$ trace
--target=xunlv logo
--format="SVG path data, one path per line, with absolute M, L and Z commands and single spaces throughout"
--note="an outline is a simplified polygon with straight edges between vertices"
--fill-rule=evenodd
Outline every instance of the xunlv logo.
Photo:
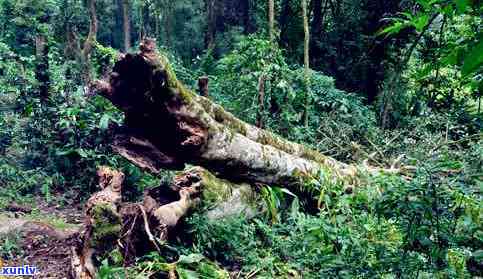
M 32 266 L 24 265 L 26 266 L 16 267 L 0 267 L 0 279 L 1 277 L 2 276 L 31 276 L 36 274 L 37 272 L 37 268 L 33 266 Z

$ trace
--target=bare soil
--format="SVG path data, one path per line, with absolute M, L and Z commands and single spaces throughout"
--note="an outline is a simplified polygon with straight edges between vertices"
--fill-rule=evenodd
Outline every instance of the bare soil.
M 70 250 L 77 238 L 77 231 L 80 226 L 82 213 L 78 206 L 60 206 L 46 203 L 42 200 L 36 201 L 36 215 L 23 213 L 26 210 L 0 211 L 0 235 L 9 235 L 18 240 L 16 252 L 13 258 L 4 261 L 4 265 L 13 266 L 21 266 L 26 265 L 38 267 L 39 273 L 35 278 L 53 278 L 58 279 L 65 278 L 69 278 L 70 262 Z M 62 226 L 56 226 L 51 220 L 61 221 Z M 14 209 L 18 207 L 13 206 Z

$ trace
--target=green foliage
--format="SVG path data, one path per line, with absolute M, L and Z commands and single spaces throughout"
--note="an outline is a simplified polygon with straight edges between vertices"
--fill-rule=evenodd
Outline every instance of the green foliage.
M 22 55 L 29 55 L 34 54 L 35 49 L 35 45 L 30 42 L 35 42 L 35 37 L 41 34 L 47 36 L 52 34 L 53 21 L 59 13 L 59 1 L 53 0 L 33 0 L 5 1 L 0 1 L 0 23 L 3 27 L 2 38 L 9 46 L 14 47 Z
M 413 46 L 421 44 L 418 57 L 414 59 L 414 64 L 410 64 L 409 82 L 415 82 L 414 94 L 420 99 L 422 94 L 426 99 L 427 104 L 432 108 L 437 107 L 451 108 L 468 103 L 468 97 L 478 97 L 481 85 L 481 67 L 483 62 L 481 32 L 478 28 L 481 24 L 481 18 L 473 15 L 481 14 L 481 5 L 476 1 L 457 0 L 453 1 L 433 1 L 421 0 L 416 2 L 420 7 L 415 15 L 409 12 L 401 13 L 400 17 L 388 18 L 390 24 L 378 34 L 394 35 L 399 33 L 405 29 L 411 27 L 415 29 L 419 36 L 423 36 L 421 43 L 418 38 L 413 44 Z M 410 47 L 407 54 L 407 60 L 412 55 Z
M 266 217 L 260 216 L 251 221 L 242 216 L 220 221 L 209 221 L 199 216 L 191 217 L 189 222 L 194 226 L 192 252 L 201 252 L 231 268 L 238 269 L 247 276 L 255 269 L 259 278 L 288 277 L 303 274 L 304 278 L 372 278 L 376 277 L 391 278 L 432 278 L 440 276 L 468 278 L 472 269 L 470 259 L 473 254 L 478 252 L 482 244 L 482 211 L 478 185 L 466 180 L 473 174 L 462 170 L 468 159 L 458 161 L 442 154 L 437 160 L 424 163 L 414 178 L 408 182 L 397 176 L 379 176 L 352 194 L 345 194 L 343 187 L 330 186 L 322 193 L 323 207 L 316 216 L 301 212 L 295 207 L 280 212 L 282 221 L 268 225 Z M 459 174 L 448 177 L 440 176 L 441 172 L 454 172 Z
M 22 250 L 21 250 L 19 242 L 20 242 L 20 238 L 18 234 L 14 234 L 10 233 L 5 235 L 0 235 L 0 258 L 10 260 L 19 257 L 23 256 Z
M 303 48 L 300 3 L 294 0 L 275 1 L 279 19 L 280 42 L 265 40 L 266 3 L 262 1 L 218 1 L 214 13 L 214 43 L 206 51 L 207 11 L 203 1 L 134 1 L 129 0 L 132 46 L 144 35 L 156 37 L 163 53 L 170 59 L 177 77 L 191 88 L 195 88 L 198 76 L 208 75 L 210 79 L 210 97 L 238 117 L 252 124 L 261 116 L 266 128 L 287 138 L 307 145 L 344 162 L 368 163 L 382 167 L 405 165 L 415 166 L 416 175 L 378 176 L 366 181 L 350 195 L 342 184 L 322 176 L 313 178 L 306 186 L 318 201 L 317 208 L 306 209 L 300 199 L 281 185 L 264 185 L 257 188 L 268 209 L 248 221 L 243 215 L 221 220 L 209 220 L 199 212 L 182 224 L 189 234 L 183 242 L 172 239 L 164 247 L 176 256 L 154 254 L 138 259 L 135 265 L 125 268 L 119 250 L 114 250 L 102 260 L 98 278 L 143 278 L 162 277 L 174 272 L 181 278 L 226 278 L 230 275 L 261 278 L 465 278 L 480 276 L 483 244 L 481 195 L 483 156 L 481 110 L 475 100 L 481 97 L 481 6 L 478 1 L 457 0 L 373 1 L 322 1 L 322 22 L 315 22 L 316 10 L 311 13 L 311 62 L 309 103 L 307 128 L 304 124 L 306 92 L 303 69 L 299 65 Z M 109 146 L 116 126 L 122 123 L 123 115 L 106 100 L 85 92 L 77 51 L 89 29 L 89 18 L 85 1 L 71 0 L 0 0 L 0 209 L 12 202 L 32 203 L 38 195 L 53 203 L 81 203 L 96 190 L 96 167 L 107 164 L 126 173 L 123 198 L 134 201 L 147 188 L 169 180 L 172 174 L 148 175 L 113 153 Z M 96 44 L 90 56 L 93 78 L 105 77 L 118 57 L 123 40 L 120 1 L 96 1 L 99 26 Z M 35 38 L 45 36 L 48 48 L 49 97 L 41 99 L 37 93 L 39 86 L 36 76 Z M 390 106 L 390 130 L 382 130 L 376 123 L 376 112 L 381 108 L 368 105 L 378 93 Z M 0 236 L 0 256 L 9 259 L 21 256 L 18 236 Z M 58 228 L 67 228 L 64 220 L 48 218 L 35 211 L 25 219 L 44 220 Z M 264 111 L 259 110 L 259 80 L 264 76 Z M 101 229 L 99 240 L 120 228 L 115 226 Z
M 239 117 L 248 122 L 254 123 L 259 112 L 258 95 L 259 78 L 262 74 L 266 77 L 265 90 L 265 111 L 261 112 L 268 128 L 290 139 L 309 144 L 338 157 L 349 157 L 349 150 L 340 150 L 342 146 L 350 145 L 351 141 L 360 141 L 374 132 L 375 116 L 371 110 L 363 106 L 360 98 L 352 94 L 336 89 L 333 79 L 314 71 L 310 73 L 311 97 L 312 102 L 309 112 L 309 128 L 304 127 L 302 118 L 305 106 L 304 73 L 302 68 L 289 67 L 280 49 L 269 42 L 253 35 L 241 40 L 234 50 L 218 62 L 215 73 L 210 84 L 210 93 L 215 99 L 219 103 Z M 335 147 L 339 147 L 339 152 L 335 152 Z
M 102 262 L 102 265 L 99 271 L 99 278 L 117 278 L 134 278 L 143 279 L 152 278 L 155 276 L 164 278 L 170 274 L 176 274 L 179 278 L 184 279 L 210 278 L 217 279 L 226 279 L 230 278 L 229 274 L 215 263 L 200 254 L 196 254 L 180 255 L 176 261 L 169 263 L 161 256 L 155 253 L 152 253 L 138 260 L 136 266 L 127 268 L 110 265 L 107 259 Z
M 99 96 L 87 96 L 79 83 L 77 65 L 59 60 L 59 50 L 52 46 L 49 51 L 49 74 L 51 82 L 49 100 L 41 100 L 30 92 L 36 90 L 37 86 L 34 75 L 34 65 L 31 58 L 13 54 L 6 45 L 0 43 L 0 51 L 2 52 L 0 86 L 3 90 L 0 96 L 0 160 L 1 204 L 39 194 L 51 201 L 55 193 L 62 192 L 74 199 L 86 199 L 88 195 L 78 195 L 78 191 L 89 193 L 96 190 L 96 168 L 100 165 L 110 165 L 121 169 L 128 175 L 127 186 L 136 184 L 140 187 L 128 187 L 127 196 L 134 198 L 146 187 L 156 185 L 158 178 L 144 174 L 124 160 L 112 155 L 109 145 L 111 132 L 108 128 L 119 124 L 122 120 L 122 114 L 107 101 Z M 118 53 L 112 49 L 97 45 L 93 57 L 97 71 L 101 74 L 112 65 Z

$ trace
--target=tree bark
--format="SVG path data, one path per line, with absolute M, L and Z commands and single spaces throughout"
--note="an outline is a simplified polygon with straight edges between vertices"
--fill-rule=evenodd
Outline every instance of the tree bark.
M 265 105 L 264 107 L 265 101 L 265 75 L 261 74 L 259 78 L 258 85 L 258 95 L 259 109 L 257 113 L 257 119 L 256 126 L 259 128 L 263 129 L 264 127 L 264 121 L 263 116 L 265 109 Z
M 96 8 L 96 4 L 95 0 L 87 0 L 88 7 L 90 24 L 88 36 L 84 42 L 80 57 L 81 62 L 81 66 L 83 69 L 84 81 L 87 85 L 91 80 L 91 74 L 90 55 L 97 39 L 98 24 L 97 17 Z
M 302 2 L 303 21 L 304 33 L 304 70 L 305 90 L 306 94 L 305 98 L 304 119 L 304 123 L 305 127 L 308 127 L 309 121 L 309 117 L 310 95 L 310 86 L 309 84 L 310 80 L 309 49 L 310 41 L 308 13 L 307 4 L 307 0 L 301 0 Z
M 145 192 L 143 201 L 139 203 L 120 203 L 122 185 L 124 174 L 106 167 L 101 167 L 98 171 L 100 191 L 91 196 L 86 205 L 84 227 L 80 234 L 79 241 L 76 246 L 72 247 L 71 268 L 73 278 L 91 279 L 96 278 L 101 259 L 105 259 L 110 252 L 117 249 L 122 253 L 125 265 L 132 264 L 137 257 L 141 257 L 152 251 L 162 252 L 163 247 L 162 242 L 168 240 L 171 234 L 176 233 L 175 229 L 180 219 L 187 215 L 190 210 L 202 211 L 209 220 L 217 220 L 241 214 L 248 218 L 252 218 L 257 212 L 261 212 L 265 210 L 260 197 L 249 184 L 236 184 L 216 177 L 206 170 L 199 167 L 191 168 L 177 174 L 171 184 L 157 187 L 150 189 Z
M 203 76 L 198 79 L 198 87 L 199 95 L 208 98 L 209 96 L 209 80 L 208 76 Z
M 350 185 L 357 185 L 361 174 L 380 171 L 370 168 L 360 168 L 342 163 L 299 144 L 285 140 L 274 134 L 245 123 L 226 111 L 220 106 L 208 99 L 193 93 L 178 81 L 167 59 L 156 52 L 154 41 L 146 40 L 141 44 L 139 53 L 127 55 L 115 65 L 109 81 L 98 81 L 94 89 L 104 96 L 125 113 L 125 133 L 134 138 L 138 137 L 149 143 L 149 147 L 161 160 L 141 160 L 145 168 L 155 172 L 161 168 L 182 169 L 185 164 L 197 165 L 212 171 L 215 175 L 235 181 L 245 181 L 249 183 L 260 183 L 272 185 L 283 185 L 294 191 L 309 193 L 315 190 L 306 183 L 312 178 L 322 175 L 331 182 L 340 182 Z M 130 150 L 121 144 L 120 149 Z M 150 165 L 149 161 L 157 161 Z
M 289 38 L 289 28 L 290 16 L 292 13 L 291 5 L 290 4 L 291 0 L 282 0 L 281 3 L 281 13 L 279 18 L 280 32 L 280 36 L 279 43 L 283 48 L 287 49 L 289 45 L 288 36 Z
M 312 38 L 310 41 L 310 49 L 312 54 L 311 57 L 311 64 L 316 65 L 318 60 L 320 60 L 323 55 L 322 49 L 323 39 L 323 35 L 324 19 L 328 9 L 328 2 L 331 0 L 314 0 L 312 5 L 313 13 L 313 19 L 311 23 L 310 29 L 310 33 Z
M 71 264 L 72 278 L 86 279 L 97 278 L 97 268 L 100 264 L 100 261 L 108 255 L 116 246 L 116 241 L 119 237 L 121 232 L 121 217 L 119 213 L 119 206 L 121 199 L 121 188 L 125 174 L 102 166 L 98 171 L 99 181 L 99 185 L 102 190 L 92 195 L 86 204 L 85 209 L 85 218 L 83 231 L 80 232 L 79 241 L 75 247 L 72 247 Z
M 35 76 L 39 84 L 38 91 L 39 89 L 39 95 L 42 100 L 47 100 L 49 93 L 49 89 L 50 79 L 48 71 L 49 66 L 48 55 L 48 48 L 46 36 L 41 34 L 38 34 L 35 39 L 36 53 L 36 63 Z
M 274 17 L 275 11 L 274 12 L 275 7 L 274 0 L 269 0 L 268 3 L 268 10 L 269 28 L 269 36 L 271 43 L 272 41 L 273 43 L 275 34 L 274 27 L 275 15 Z
M 207 19 L 206 18 L 207 25 L 207 29 L 205 37 L 205 45 L 206 49 L 209 49 L 214 47 L 214 43 L 216 32 L 216 12 L 215 14 L 216 5 L 215 0 L 205 0 L 206 9 L 206 13 Z
M 122 0 L 122 4 L 123 24 L 123 30 L 124 46 L 123 50 L 127 53 L 131 47 L 131 33 L 130 24 L 129 9 L 130 5 L 129 4 L 129 0 Z

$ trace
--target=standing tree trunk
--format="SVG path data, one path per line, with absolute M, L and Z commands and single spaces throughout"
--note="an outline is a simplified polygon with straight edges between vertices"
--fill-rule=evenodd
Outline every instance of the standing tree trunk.
M 273 42 L 274 40 L 275 33 L 274 28 L 274 21 L 275 13 L 274 8 L 275 10 L 274 4 L 274 0 L 269 0 L 268 3 L 268 8 L 269 34 L 270 41 Z
M 308 17 L 307 0 L 301 0 L 302 2 L 303 21 L 304 33 L 304 68 L 305 90 L 306 90 L 304 114 L 304 123 L 305 127 L 308 127 L 309 121 L 309 117 L 310 95 L 311 97 L 310 88 L 310 80 L 309 49 L 310 40 L 309 27 Z
M 162 14 L 163 20 L 163 24 L 165 36 L 165 42 L 166 46 L 170 47 L 174 47 L 172 40 L 171 32 L 173 32 L 172 24 L 172 15 L 174 12 L 174 6 L 175 2 L 170 0 L 164 0 L 163 2 L 162 0 L 161 9 L 165 12 Z
M 241 8 L 243 12 L 242 19 L 244 30 L 244 34 L 249 34 L 254 32 L 255 31 L 255 27 L 252 21 L 251 16 L 251 9 L 252 1 L 250 0 L 241 0 Z
M 160 24 L 161 26 L 160 19 L 160 12 L 158 7 L 156 6 L 153 7 L 154 19 L 154 33 L 153 37 L 157 39 L 159 42 L 160 35 L 161 37 L 160 30 Z
M 209 80 L 208 76 L 203 76 L 198 79 L 198 85 L 199 95 L 208 98 L 209 96 Z
M 39 84 L 39 95 L 42 100 L 47 100 L 49 93 L 49 86 L 50 80 L 48 70 L 49 65 L 48 56 L 48 47 L 45 35 L 41 34 L 38 34 L 35 39 L 36 53 L 36 63 L 35 76 Z
M 292 11 L 290 4 L 290 0 L 282 0 L 281 5 L 281 11 L 279 19 L 280 33 L 279 43 L 283 48 L 287 49 L 289 44 L 288 41 L 290 15 Z
M 97 17 L 96 8 L 96 4 L 95 0 L 89 0 L 87 1 L 89 13 L 90 25 L 89 32 L 87 37 L 82 48 L 80 57 L 81 61 L 81 67 L 83 68 L 84 82 L 87 84 L 89 84 L 91 80 L 91 74 L 90 55 L 97 39 L 98 24 Z
M 206 19 L 207 25 L 207 29 L 205 37 L 205 45 L 206 49 L 209 49 L 214 47 L 214 43 L 216 32 L 216 15 L 215 11 L 216 7 L 216 0 L 205 0 L 207 21 Z
M 128 52 L 131 47 L 131 35 L 129 10 L 130 10 L 129 0 L 122 0 L 122 4 L 123 24 L 123 36 L 124 42 L 123 51 Z
M 143 9 L 142 13 L 143 13 L 142 19 L 143 23 L 142 29 L 142 34 L 141 39 L 151 34 L 151 23 L 150 12 L 151 8 L 150 6 L 150 2 L 146 1 L 143 4 Z
M 259 105 L 259 109 L 257 113 L 257 119 L 256 126 L 259 128 L 263 129 L 264 127 L 264 121 L 263 116 L 265 108 L 264 103 L 265 105 L 265 75 L 261 74 L 259 78 L 258 85 L 258 94 L 259 98 L 258 99 Z

